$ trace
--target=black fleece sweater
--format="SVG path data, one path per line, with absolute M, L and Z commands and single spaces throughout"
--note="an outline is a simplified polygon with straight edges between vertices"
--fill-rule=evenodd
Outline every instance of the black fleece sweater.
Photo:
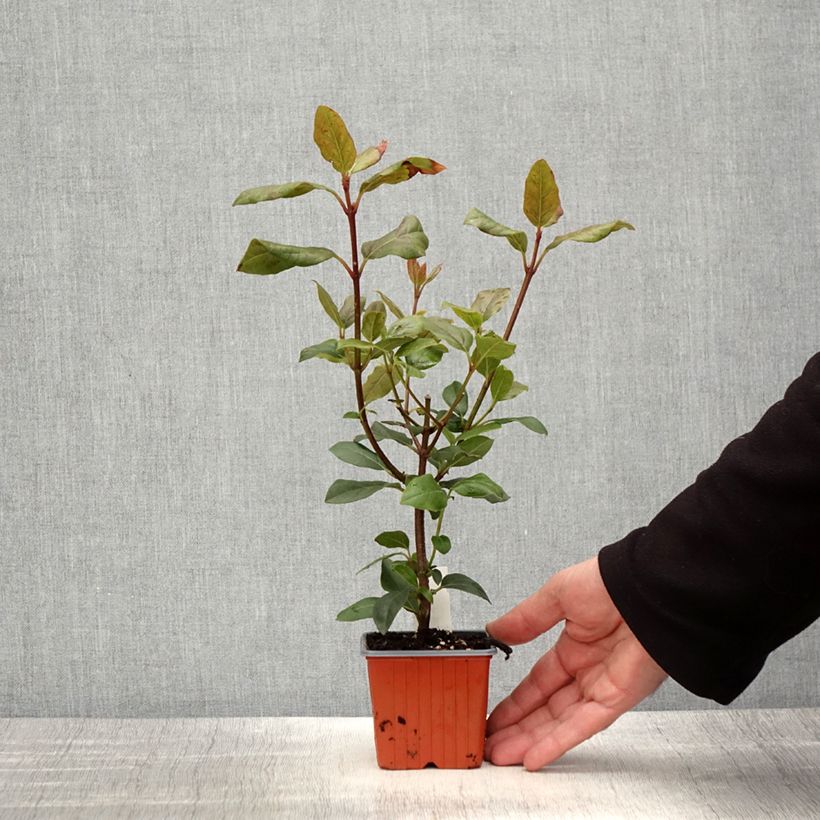
M 751 431 L 729 443 L 715 463 L 698 475 L 694 483 L 677 496 L 648 525 L 601 549 L 597 558 L 603 581 L 622 617 L 651 657 L 676 681 L 693 693 L 725 705 L 735 699 L 757 676 L 769 653 L 820 618 L 820 352 L 810 359 L 801 376 L 789 386 L 783 399 L 774 404 Z

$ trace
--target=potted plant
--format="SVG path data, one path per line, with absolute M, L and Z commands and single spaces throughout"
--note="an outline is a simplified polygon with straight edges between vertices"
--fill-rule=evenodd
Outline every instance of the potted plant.
M 505 326 L 494 331 L 491 326 L 512 295 L 509 287 L 482 289 L 468 306 L 443 302 L 444 316 L 421 306 L 425 290 L 443 269 L 423 262 L 429 243 L 418 217 L 409 215 L 385 235 L 359 243 L 357 216 L 361 207 L 378 198 L 379 189 L 444 171 L 444 166 L 428 157 L 410 156 L 364 178 L 354 195 L 350 188 L 356 176 L 379 163 L 387 147 L 386 141 L 359 151 L 339 114 L 325 105 L 315 111 L 313 138 L 322 156 L 340 176 L 340 189 L 302 180 L 243 190 L 233 205 L 246 205 L 322 192 L 336 200 L 346 221 L 350 240 L 349 257 L 325 247 L 288 245 L 252 238 L 237 270 L 254 275 L 272 275 L 333 260 L 342 270 L 349 292 L 340 300 L 315 281 L 318 300 L 334 329 L 332 335 L 302 350 L 298 360 L 322 359 L 351 374 L 356 407 L 343 414 L 359 431 L 329 448 L 345 464 L 372 472 L 370 479 L 338 479 L 328 488 L 326 503 L 349 504 L 385 490 L 412 516 L 412 528 L 383 531 L 374 538 L 383 551 L 359 571 L 378 566 L 382 593 L 354 602 L 336 616 L 341 621 L 372 619 L 377 629 L 362 636 L 362 652 L 367 658 L 378 763 L 384 768 L 472 768 L 482 765 L 490 660 L 498 645 L 483 632 L 431 628 L 431 620 L 449 589 L 489 599 L 483 587 L 465 573 L 447 573 L 439 558 L 450 555 L 452 543 L 443 526 L 446 510 L 456 498 L 478 499 L 495 505 L 509 497 L 493 479 L 473 466 L 494 447 L 493 433 L 514 422 L 539 435 L 548 431 L 535 416 L 510 416 L 495 412 L 528 389 L 514 378 L 510 363 L 517 346 L 510 340 L 528 290 L 546 254 L 568 240 L 594 243 L 631 224 L 618 220 L 559 235 L 542 246 L 542 233 L 564 214 L 553 172 L 543 158 L 533 164 L 525 181 L 523 211 L 535 231 L 530 251 L 527 232 L 502 225 L 475 208 L 469 211 L 464 222 L 486 234 L 504 238 L 519 257 L 523 276 Z M 410 284 L 406 301 L 381 292 L 363 293 L 363 273 L 389 256 L 404 259 Z M 457 361 L 460 373 L 441 390 L 421 387 L 432 382 L 433 371 Z M 418 623 L 416 632 L 388 631 L 401 610 L 410 611 Z

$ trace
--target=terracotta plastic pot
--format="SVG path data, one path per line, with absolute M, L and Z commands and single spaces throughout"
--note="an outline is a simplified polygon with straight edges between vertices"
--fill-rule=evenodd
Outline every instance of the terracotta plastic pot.
M 480 767 L 483 759 L 488 697 L 489 664 L 497 648 L 431 651 L 369 650 L 362 635 L 361 650 L 367 661 L 373 716 L 377 763 L 383 769 L 418 769 L 428 767 L 459 769 Z

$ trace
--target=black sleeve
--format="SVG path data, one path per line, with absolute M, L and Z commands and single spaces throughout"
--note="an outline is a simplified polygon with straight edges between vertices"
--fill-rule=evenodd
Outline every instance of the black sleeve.
M 770 652 L 810 625 L 820 614 L 820 352 L 810 359 L 802 375 L 790 385 L 783 399 L 772 405 L 752 431 L 730 442 L 715 463 L 701 473 L 646 526 L 601 549 L 597 558 L 603 581 L 622 617 L 651 657 L 677 682 L 697 695 L 728 705 L 756 678 Z

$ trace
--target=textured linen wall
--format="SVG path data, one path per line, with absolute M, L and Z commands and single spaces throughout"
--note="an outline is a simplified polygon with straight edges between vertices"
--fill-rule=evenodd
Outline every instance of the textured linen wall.
M 376 192 L 362 214 L 361 235 L 372 239 L 415 212 L 432 240 L 428 258 L 446 265 L 430 296 L 465 301 L 479 288 L 518 281 L 507 247 L 460 224 L 474 204 L 507 223 L 520 223 L 522 182 L 531 162 L 543 155 L 554 168 L 565 208 L 563 230 L 621 217 L 637 226 L 596 246 L 565 245 L 549 257 L 521 319 L 518 375 L 532 387 L 518 406 L 544 419 L 552 434 L 545 440 L 515 429 L 486 467 L 513 497 L 505 506 L 460 502 L 450 525 L 460 544 L 450 563 L 483 581 L 494 603 L 453 596 L 457 625 L 478 628 L 552 575 L 645 522 L 779 398 L 819 343 L 820 315 L 817 260 L 820 7 L 814 2 L 464 2 L 180 2 L 81 3 L 3 0 L 0 138 L 2 269 L 2 492 L 0 511 L 0 710 L 5 715 L 366 714 L 368 707 L 358 625 L 335 624 L 333 615 L 355 595 L 371 594 L 373 579 L 351 573 L 372 554 L 372 535 L 402 522 L 402 513 L 378 495 L 353 507 L 323 506 L 324 491 L 341 467 L 325 449 L 351 429 L 339 416 L 352 405 L 348 380 L 323 362 L 295 363 L 300 348 L 324 337 L 311 275 L 341 297 L 343 283 L 331 266 L 261 280 L 234 272 L 250 237 L 344 247 L 345 231 L 331 200 L 320 196 L 231 210 L 232 197 L 251 184 L 332 177 L 310 139 L 313 111 L 320 102 L 337 108 L 363 145 L 388 137 L 391 158 L 422 152 L 449 166 L 443 175 Z M 816 625 L 777 652 L 736 706 L 817 705 L 818 632 Z M 549 641 L 495 663 L 491 701 L 505 695 Z M 710 707 L 670 681 L 641 708 Z M 366 289 L 402 287 L 400 263 L 374 262 Z

